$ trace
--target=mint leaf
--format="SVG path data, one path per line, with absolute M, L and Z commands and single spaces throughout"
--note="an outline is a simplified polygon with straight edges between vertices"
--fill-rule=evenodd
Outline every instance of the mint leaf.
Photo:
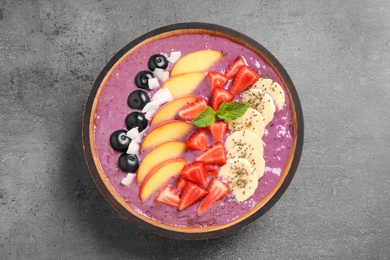
M 198 117 L 191 121 L 197 126 L 200 127 L 205 127 L 214 123 L 217 121 L 216 113 L 212 108 L 208 106 Z
M 222 119 L 229 120 L 234 120 L 242 116 L 250 106 L 251 105 L 240 102 L 236 102 L 232 101 L 234 102 L 223 102 L 217 112 L 217 116 Z

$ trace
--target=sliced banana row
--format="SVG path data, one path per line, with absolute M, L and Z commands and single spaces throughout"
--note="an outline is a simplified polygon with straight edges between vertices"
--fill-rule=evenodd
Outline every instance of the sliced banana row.
M 266 92 L 262 89 L 257 89 L 253 88 L 246 91 L 241 94 L 243 103 L 244 102 L 250 104 L 250 106 L 260 112 L 264 119 L 264 124 L 267 125 L 273 119 L 276 108 L 275 104 L 271 96 Z
M 257 89 L 262 89 L 268 93 L 273 99 L 276 105 L 276 108 L 278 112 L 282 109 L 285 102 L 285 94 L 283 89 L 280 85 L 280 84 L 273 80 L 268 78 L 260 78 L 252 87 L 252 88 Z
M 263 155 L 264 148 L 262 140 L 255 134 L 253 132 L 249 131 L 237 131 L 227 137 L 225 143 L 225 147 L 227 151 L 229 151 L 237 146 L 244 146 L 244 145 L 248 146 L 252 149 L 257 151 L 261 154 Z
M 256 190 L 258 186 L 258 182 L 257 175 L 255 168 L 250 164 L 248 160 L 241 158 L 235 158 L 231 159 L 228 159 L 225 165 L 220 168 L 219 176 L 223 177 L 228 183 L 230 187 L 232 193 L 235 197 L 238 202 L 241 202 L 246 200 L 253 195 Z
M 238 145 L 228 151 L 226 155 L 228 159 L 233 158 L 240 158 L 247 159 L 251 165 L 255 168 L 257 174 L 257 178 L 259 179 L 264 175 L 265 161 L 263 157 L 263 154 L 253 148 L 252 148 L 247 145 Z
M 239 118 L 236 119 L 228 122 L 229 126 L 229 130 L 230 129 L 233 131 L 241 131 L 246 130 L 250 131 L 254 133 L 260 138 L 262 138 L 264 134 L 265 126 L 264 119 L 260 112 L 252 108 L 248 108 L 244 115 Z

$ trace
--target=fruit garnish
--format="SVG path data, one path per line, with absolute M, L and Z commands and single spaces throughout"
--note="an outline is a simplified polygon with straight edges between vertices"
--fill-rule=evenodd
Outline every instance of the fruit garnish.
M 131 173 L 135 173 L 138 169 L 139 165 L 139 161 L 138 157 L 134 154 L 128 154 L 124 153 L 119 157 L 118 161 L 118 165 L 121 170 L 125 172 Z
M 195 162 L 188 164 L 184 166 L 180 173 L 180 177 L 187 181 L 191 181 L 202 186 L 205 186 L 207 174 L 204 162 L 200 161 L 195 161 Z
M 182 191 L 187 182 L 186 180 L 179 176 L 179 177 L 176 183 L 176 188 L 178 191 Z
M 207 148 L 208 144 L 207 139 L 207 131 L 204 129 L 199 129 L 191 135 L 188 139 L 186 143 L 187 148 L 190 150 L 202 150 L 206 148 Z
M 164 186 L 160 191 L 156 197 L 155 200 L 157 202 L 165 203 L 166 204 L 174 207 L 178 207 L 180 202 L 180 198 L 178 192 L 172 187 L 168 186 Z
M 212 90 L 210 100 L 210 106 L 213 110 L 217 111 L 220 107 L 220 105 L 224 102 L 229 102 L 233 100 L 234 99 L 234 95 L 228 90 L 225 89 L 221 87 L 214 87 Z
M 129 128 L 129 130 L 133 128 L 138 127 L 138 131 L 141 132 L 146 129 L 148 125 L 148 121 L 145 117 L 145 115 L 140 112 L 131 112 L 125 119 L 125 123 L 128 130 Z
M 209 131 L 215 142 L 220 142 L 227 133 L 229 129 L 228 124 L 225 122 L 219 121 L 207 126 L 207 130 Z
M 146 104 L 150 102 L 150 101 L 149 97 L 145 91 L 141 90 L 134 90 L 128 97 L 128 105 L 130 108 L 137 109 L 141 110 Z
M 205 149 L 201 154 L 196 157 L 196 161 L 202 161 L 206 164 L 210 164 L 223 165 L 226 163 L 226 158 L 224 148 L 222 142 L 218 142 L 213 145 Z
M 165 81 L 161 87 L 162 88 L 168 88 L 170 91 L 173 97 L 177 97 L 192 94 L 205 78 L 206 74 L 202 72 L 193 72 L 191 73 L 186 73 L 182 74 L 172 77 Z
M 154 78 L 154 76 L 152 72 L 148 71 L 141 71 L 136 75 L 135 80 L 134 80 L 137 87 L 140 88 L 147 90 L 148 90 L 152 89 L 149 87 L 149 80 Z
M 165 69 L 168 67 L 168 63 L 167 58 L 163 55 L 159 54 L 155 54 L 149 58 L 148 64 L 148 68 L 152 71 L 156 69 L 157 68 L 161 69 Z
M 201 201 L 198 207 L 197 213 L 199 216 L 203 214 L 211 205 L 227 196 L 228 193 L 229 195 L 230 190 L 229 186 L 220 180 L 216 178 L 213 178 L 210 182 L 207 188 L 208 193 L 205 198 Z
M 183 189 L 180 197 L 179 210 L 183 210 L 193 205 L 204 198 L 208 193 L 207 190 L 206 190 L 202 188 L 198 185 L 190 181 L 188 181 Z
M 213 71 L 209 72 L 208 71 L 207 78 L 208 79 L 210 86 L 211 84 L 211 88 L 219 87 L 223 87 L 228 81 L 229 79 L 230 78 L 225 75 L 221 73 Z
M 205 165 L 206 171 L 206 172 L 209 176 L 216 177 L 218 176 L 219 169 L 218 171 L 218 166 L 214 165 L 207 164 Z
M 129 145 L 131 141 L 131 139 L 126 135 L 128 131 L 120 129 L 122 130 L 118 130 L 111 134 L 110 139 L 110 144 L 113 149 L 119 152 L 123 152 L 127 151 Z
M 181 119 L 185 121 L 190 121 L 196 118 L 206 109 L 208 105 L 206 99 L 204 98 L 197 98 L 196 100 L 190 103 L 181 109 L 178 114 Z
M 233 80 L 232 84 L 230 88 L 231 91 L 234 95 L 246 90 L 252 86 L 260 77 L 257 73 L 248 66 L 244 65 L 245 66 L 241 66 Z
M 225 75 L 230 78 L 235 76 L 240 68 L 246 64 L 244 60 L 241 56 L 239 56 L 234 60 L 232 64 L 229 65 L 225 72 Z

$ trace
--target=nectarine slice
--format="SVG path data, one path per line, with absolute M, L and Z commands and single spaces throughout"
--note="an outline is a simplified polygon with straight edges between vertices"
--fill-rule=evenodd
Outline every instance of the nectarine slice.
M 158 164 L 169 159 L 174 158 L 179 156 L 186 150 L 186 146 L 185 142 L 175 141 L 169 141 L 158 146 L 147 154 L 142 160 L 139 166 L 137 174 L 137 183 L 140 184 L 144 179 L 147 174 Z
M 194 126 L 190 123 L 185 121 L 177 120 L 170 120 L 159 124 L 146 135 L 141 145 L 141 150 L 148 148 L 157 146 L 168 141 L 176 140 L 182 137 L 188 133 Z
M 154 116 L 150 122 L 150 125 L 156 125 L 162 122 L 173 119 L 177 114 L 180 109 L 185 105 L 193 101 L 198 97 L 195 96 L 183 96 L 185 97 L 180 97 L 166 104 L 157 111 Z
M 186 164 L 186 160 L 182 158 L 175 158 L 164 161 L 157 165 L 147 174 L 142 183 L 140 187 L 139 193 L 140 201 L 144 201 L 147 199 L 155 192 L 160 188 L 171 178 L 179 174 L 181 170 L 184 166 Z
M 179 59 L 174 65 L 171 70 L 170 75 L 171 77 L 186 73 L 193 72 L 207 72 L 211 66 L 222 58 L 223 56 L 222 52 L 213 50 L 200 50 L 188 54 Z
M 198 86 L 206 76 L 206 74 L 199 72 L 196 72 L 192 73 L 187 73 L 172 77 L 165 82 L 161 87 L 165 87 L 169 89 L 171 93 L 171 94 L 174 98 L 177 97 L 191 94 Z

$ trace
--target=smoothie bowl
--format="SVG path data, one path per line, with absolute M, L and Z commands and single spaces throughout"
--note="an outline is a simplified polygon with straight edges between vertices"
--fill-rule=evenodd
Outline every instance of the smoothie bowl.
M 83 120 L 83 143 L 86 160 L 92 177 L 102 194 L 117 211 L 137 226 L 161 235 L 181 239 L 206 239 L 222 236 L 236 231 L 257 219 L 273 206 L 289 185 L 298 166 L 303 144 L 303 117 L 300 102 L 294 86 L 288 74 L 272 54 L 252 39 L 236 31 L 218 25 L 201 23 L 185 23 L 163 27 L 150 32 L 134 40 L 117 53 L 108 63 L 97 78 L 86 105 Z

